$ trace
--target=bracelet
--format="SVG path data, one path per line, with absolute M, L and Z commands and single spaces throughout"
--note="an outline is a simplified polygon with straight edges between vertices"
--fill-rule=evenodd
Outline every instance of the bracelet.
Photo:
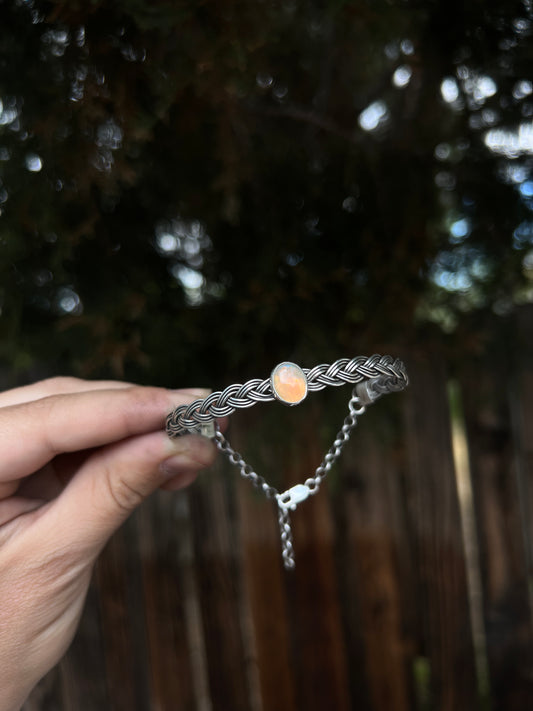
M 384 394 L 403 390 L 408 384 L 408 378 L 403 361 L 387 356 L 374 355 L 369 357 L 342 358 L 330 365 L 322 364 L 310 369 L 302 368 L 291 362 L 283 362 L 276 366 L 268 379 L 252 379 L 243 384 L 234 384 L 203 399 L 196 400 L 189 405 L 180 406 L 167 416 L 166 429 L 170 438 L 192 433 L 213 438 L 217 447 L 239 471 L 242 477 L 248 480 L 268 498 L 276 500 L 284 566 L 288 570 L 295 567 L 293 542 L 289 516 L 301 502 L 317 492 L 321 483 L 339 457 L 357 422 L 357 418 L 366 411 L 366 407 Z M 246 463 L 241 455 L 233 449 L 216 424 L 216 419 L 230 415 L 237 409 L 248 408 L 259 402 L 269 402 L 277 400 L 289 406 L 297 405 L 304 400 L 308 393 L 321 390 L 328 386 L 341 386 L 348 383 L 355 385 L 348 404 L 349 412 L 332 445 L 311 478 L 282 492 L 271 486 Z

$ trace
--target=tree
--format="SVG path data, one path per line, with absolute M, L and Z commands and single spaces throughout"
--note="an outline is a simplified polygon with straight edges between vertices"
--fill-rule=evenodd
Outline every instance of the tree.
M 461 340 L 474 315 L 476 322 L 532 297 L 532 140 L 531 9 L 528 3 L 464 2 L 259 2 L 128 1 L 79 3 L 4 0 L 0 5 L 0 118 L 2 359 L 12 367 L 51 361 L 83 374 L 107 372 L 169 383 L 240 372 L 245 378 L 288 356 L 309 363 L 413 338 L 424 324 L 435 323 Z

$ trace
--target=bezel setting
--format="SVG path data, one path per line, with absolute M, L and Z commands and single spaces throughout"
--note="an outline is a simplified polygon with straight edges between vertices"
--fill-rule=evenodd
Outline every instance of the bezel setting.
M 273 369 L 270 377 L 270 381 L 273 395 L 279 401 L 289 406 L 294 406 L 301 403 L 306 397 L 308 393 L 308 383 L 306 374 L 301 367 L 294 363 L 289 361 L 285 361 L 280 363 Z M 297 382 L 293 384 L 279 381 L 290 374 Z M 291 397 L 291 389 L 296 391 Z M 297 392 L 299 388 L 302 392 Z

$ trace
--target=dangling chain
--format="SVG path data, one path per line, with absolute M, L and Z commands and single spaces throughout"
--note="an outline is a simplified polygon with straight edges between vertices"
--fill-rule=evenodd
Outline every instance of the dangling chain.
M 281 493 L 275 488 L 271 486 L 245 462 L 241 454 L 235 451 L 217 427 L 214 437 L 217 447 L 239 471 L 241 476 L 249 481 L 269 499 L 276 499 L 278 510 L 278 519 L 282 549 L 283 564 L 286 569 L 293 569 L 295 565 L 293 542 L 290 520 L 290 511 L 294 511 L 298 504 L 317 492 L 320 485 L 340 455 L 357 423 L 357 417 L 366 412 L 366 408 L 354 387 L 349 404 L 349 415 L 345 418 L 342 427 L 320 465 L 316 469 L 314 475 L 306 480 L 304 484 L 298 484 Z
M 295 565 L 290 516 L 299 504 L 318 491 L 320 485 L 340 455 L 357 423 L 357 418 L 366 411 L 366 407 L 385 394 L 403 390 L 409 384 L 404 364 L 398 359 L 376 354 L 369 357 L 341 358 L 330 365 L 321 364 L 309 369 L 303 369 L 293 363 L 285 361 L 274 368 L 269 379 L 252 379 L 243 384 L 233 384 L 206 397 L 178 407 L 167 418 L 166 427 L 169 437 L 177 437 L 190 433 L 197 433 L 214 439 L 218 448 L 240 472 L 241 476 L 247 479 L 269 499 L 276 500 L 282 548 L 283 562 L 286 569 L 293 569 Z M 329 450 L 313 475 L 302 484 L 297 484 L 282 493 L 271 486 L 246 463 L 241 455 L 233 449 L 218 428 L 215 420 L 230 415 L 237 409 L 248 408 L 257 403 L 278 400 L 288 405 L 295 405 L 301 402 L 309 392 L 319 391 L 328 386 L 341 386 L 349 383 L 354 385 L 349 403 L 349 413 Z

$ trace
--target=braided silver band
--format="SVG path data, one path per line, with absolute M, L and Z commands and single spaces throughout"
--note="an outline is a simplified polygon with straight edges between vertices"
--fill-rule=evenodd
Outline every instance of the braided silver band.
M 322 364 L 310 369 L 302 369 L 306 376 L 308 391 L 313 392 L 321 390 L 328 386 L 338 386 L 362 383 L 366 383 L 366 398 L 371 402 L 386 393 L 403 390 L 409 384 L 404 365 L 399 359 L 394 359 L 390 356 L 374 355 L 370 357 L 359 356 L 352 359 L 345 358 L 337 360 L 332 365 Z M 259 402 L 270 402 L 276 399 L 270 379 L 252 379 L 243 384 L 234 384 L 227 387 L 222 391 L 215 392 L 204 399 L 196 400 L 189 405 L 179 407 L 168 416 L 166 426 L 169 436 L 174 437 L 189 433 L 203 434 L 202 425 L 232 414 L 236 409 L 247 408 Z
M 340 455 L 357 423 L 357 418 L 365 412 L 367 406 L 384 394 L 402 390 L 408 385 L 408 378 L 402 362 L 389 356 L 372 356 L 340 359 L 331 365 L 323 364 L 311 369 L 301 369 L 293 363 L 284 363 L 277 366 L 268 380 L 253 379 L 244 384 L 232 385 L 203 399 L 196 400 L 191 405 L 178 407 L 167 418 L 166 428 L 170 438 L 190 433 L 203 434 L 214 439 L 218 448 L 239 471 L 242 477 L 248 480 L 268 498 L 276 499 L 284 568 L 291 569 L 295 567 L 292 533 L 290 523 L 290 512 L 295 510 L 298 504 L 317 492 L 321 483 Z M 355 384 L 349 403 L 349 412 L 326 455 L 311 477 L 281 493 L 269 484 L 247 464 L 241 455 L 233 449 L 215 423 L 216 418 L 228 416 L 237 409 L 250 407 L 257 402 L 267 402 L 280 399 L 288 404 L 296 404 L 304 398 L 308 391 L 318 391 L 330 385 L 339 386 L 347 383 Z M 280 367 L 288 370 L 290 382 L 288 395 L 284 394 L 277 379 Z M 289 390 L 291 384 L 297 387 L 296 395 Z

